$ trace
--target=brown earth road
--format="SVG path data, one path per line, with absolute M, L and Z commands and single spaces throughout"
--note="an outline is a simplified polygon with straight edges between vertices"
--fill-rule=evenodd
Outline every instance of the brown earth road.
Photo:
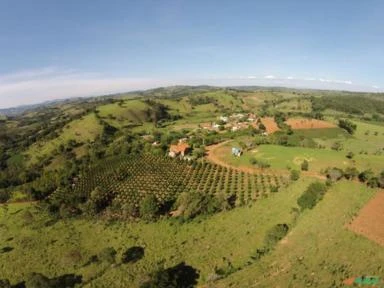
M 0 203 L 0 207 L 2 206 L 9 205 L 26 204 L 30 204 L 37 203 L 40 201 L 20 201 L 16 202 L 2 203 Z
M 211 162 L 221 166 L 242 172 L 254 174 L 258 173 L 269 174 L 276 175 L 274 174 L 283 175 L 287 175 L 290 173 L 285 170 L 274 170 L 258 168 L 254 168 L 243 166 L 234 166 L 220 159 L 215 152 L 219 148 L 230 142 L 232 140 L 228 140 L 217 144 L 206 147 L 207 152 L 206 159 Z M 301 171 L 301 174 L 306 176 L 311 177 L 317 178 L 321 180 L 326 180 L 325 176 L 315 172 L 309 171 Z

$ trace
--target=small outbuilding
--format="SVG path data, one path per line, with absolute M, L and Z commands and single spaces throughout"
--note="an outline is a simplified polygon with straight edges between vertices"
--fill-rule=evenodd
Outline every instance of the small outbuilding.
M 242 155 L 242 151 L 241 149 L 236 147 L 232 147 L 232 155 L 238 157 L 240 157 Z

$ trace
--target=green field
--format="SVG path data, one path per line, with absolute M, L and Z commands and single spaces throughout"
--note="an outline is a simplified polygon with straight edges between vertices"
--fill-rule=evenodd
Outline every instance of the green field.
M 299 169 L 302 162 L 306 159 L 309 163 L 309 171 L 320 172 L 329 167 L 336 167 L 344 169 L 348 167 L 355 167 L 359 170 L 363 170 L 371 168 L 376 172 L 380 172 L 383 168 L 382 164 L 384 160 L 383 155 L 357 155 L 351 160 L 346 157 L 346 152 L 342 151 L 337 151 L 326 149 L 316 149 L 297 147 L 287 147 L 275 145 L 260 145 L 254 149 L 246 152 L 240 157 L 233 157 L 231 154 L 231 147 L 236 146 L 237 148 L 238 144 L 236 141 L 227 144 L 218 150 L 217 155 L 224 161 L 234 166 L 238 167 L 242 166 L 251 168 L 254 167 L 249 161 L 253 158 L 258 159 L 270 164 L 272 170 L 284 170 L 289 167 L 292 168 Z

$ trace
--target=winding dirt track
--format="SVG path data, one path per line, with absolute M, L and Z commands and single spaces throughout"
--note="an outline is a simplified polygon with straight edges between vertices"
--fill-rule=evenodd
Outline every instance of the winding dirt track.
M 211 162 L 221 166 L 242 172 L 254 174 L 259 173 L 275 175 L 288 175 L 289 173 L 285 170 L 274 170 L 258 168 L 254 168 L 243 166 L 234 166 L 220 159 L 217 155 L 216 150 L 225 145 L 226 144 L 232 142 L 229 140 L 224 142 L 206 147 L 207 153 L 206 159 Z M 326 180 L 326 177 L 315 172 L 309 171 L 301 171 L 301 174 L 305 176 L 312 177 L 322 180 Z

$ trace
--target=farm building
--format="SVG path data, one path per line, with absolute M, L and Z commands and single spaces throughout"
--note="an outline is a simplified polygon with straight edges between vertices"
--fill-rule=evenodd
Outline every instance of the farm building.
M 232 155 L 237 156 L 235 157 L 240 157 L 242 154 L 242 150 L 240 148 L 234 147 L 232 149 Z
M 182 142 L 176 145 L 172 145 L 170 146 L 169 157 L 175 158 L 175 157 L 179 156 L 184 157 L 190 150 L 190 146 L 186 143 L 184 142 Z

